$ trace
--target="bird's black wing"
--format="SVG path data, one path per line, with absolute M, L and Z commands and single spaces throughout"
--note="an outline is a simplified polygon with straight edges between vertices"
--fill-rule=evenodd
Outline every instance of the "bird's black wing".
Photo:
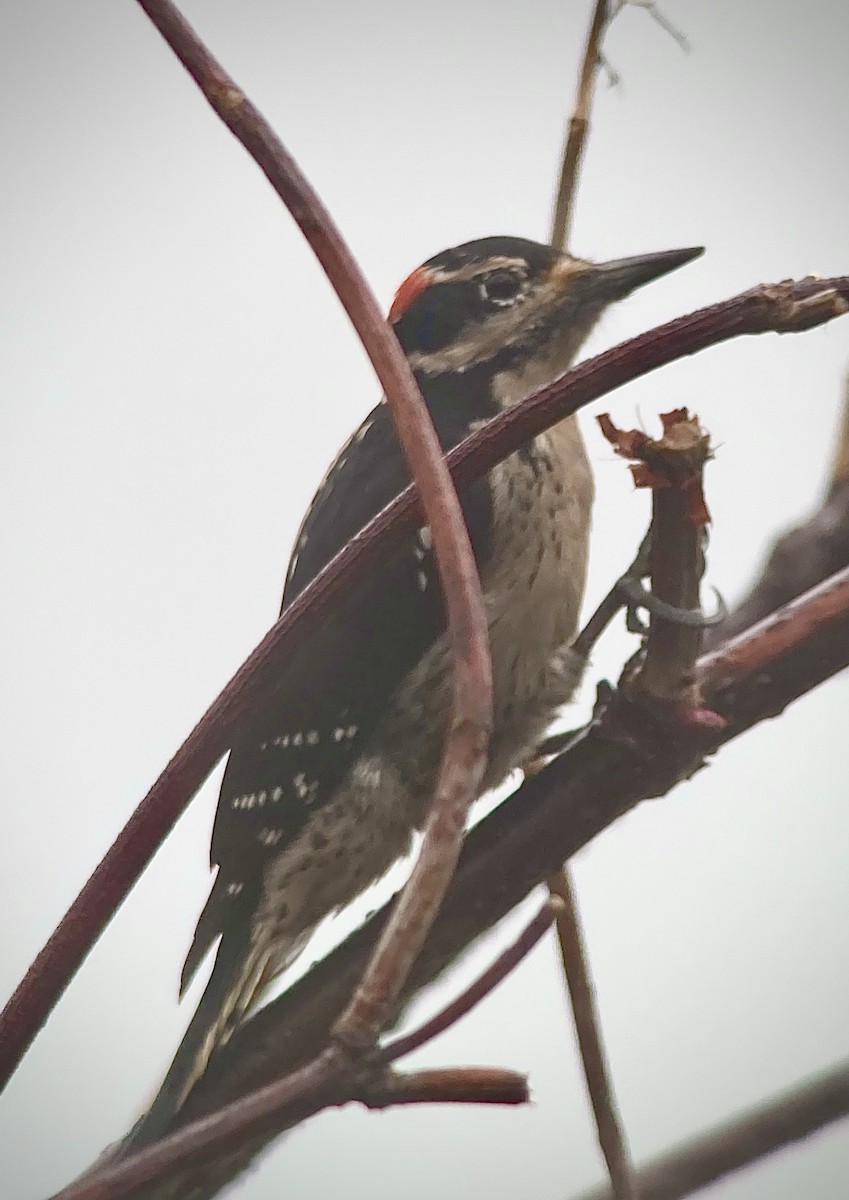
M 211 861 L 220 867 L 183 970 L 184 988 L 218 932 L 239 937 L 257 901 L 266 864 L 300 833 L 311 813 L 329 800 L 354 760 L 362 753 L 391 696 L 409 670 L 445 628 L 444 606 L 427 531 L 414 530 L 349 589 L 337 611 L 310 639 L 301 656 L 296 653 L 272 698 L 256 713 L 232 749 L 222 785 L 212 838 Z M 378 405 L 339 454 L 316 495 L 301 528 L 285 586 L 284 608 L 357 532 L 408 484 L 409 476 L 386 404 Z M 462 493 L 464 513 L 479 563 L 488 556 L 492 521 L 490 490 L 486 481 L 478 481 Z M 428 404 L 444 449 L 463 439 L 470 426 L 463 412 L 470 397 L 468 384 L 456 397 L 443 388 L 437 402 Z

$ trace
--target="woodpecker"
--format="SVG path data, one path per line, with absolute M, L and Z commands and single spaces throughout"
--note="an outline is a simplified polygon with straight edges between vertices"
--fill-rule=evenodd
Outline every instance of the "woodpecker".
M 272 978 L 291 963 L 321 918 L 345 905 L 408 850 L 413 831 L 422 826 L 430 803 L 451 701 L 452 661 L 428 527 L 409 535 L 364 583 L 360 601 L 345 611 L 347 653 L 332 663 L 331 687 L 288 686 L 286 678 L 233 747 L 223 780 L 212 837 L 211 863 L 218 871 L 183 968 L 181 995 L 216 938 L 220 938 L 210 981 L 155 1102 L 136 1128 L 135 1145 L 153 1140 L 166 1130 L 215 1048 L 226 1040 Z M 401 283 L 388 318 L 413 370 L 445 451 L 488 420 L 563 374 L 604 310 L 637 288 L 698 257 L 699 247 L 593 264 L 528 240 L 504 236 L 469 242 L 434 256 Z M 461 501 L 478 565 L 488 618 L 494 689 L 494 724 L 483 790 L 493 788 L 529 757 L 578 682 L 582 665 L 570 650 L 584 587 L 594 482 L 577 422 L 573 417 L 542 433 L 461 493 Z M 333 461 L 301 525 L 284 588 L 284 608 L 353 536 L 410 481 L 386 403 L 374 408 Z

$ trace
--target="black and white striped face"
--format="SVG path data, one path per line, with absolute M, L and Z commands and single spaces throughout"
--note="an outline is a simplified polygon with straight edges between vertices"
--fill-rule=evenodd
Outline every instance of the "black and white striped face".
M 560 253 L 549 246 L 514 237 L 492 237 L 464 244 L 435 256 L 412 273 L 399 288 L 388 317 L 414 369 L 428 375 L 465 371 L 478 364 L 500 358 L 506 368 L 521 368 L 523 363 L 538 356 L 562 361 L 564 370 L 604 309 L 639 286 L 696 257 L 702 249 L 672 251 L 598 265 Z

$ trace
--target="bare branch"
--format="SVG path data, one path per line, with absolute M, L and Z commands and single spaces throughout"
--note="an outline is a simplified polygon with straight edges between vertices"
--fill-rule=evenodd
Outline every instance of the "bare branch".
M 430 1041 L 456 1023 L 501 983 L 530 952 L 539 941 L 562 910 L 564 904 L 558 895 L 548 899 L 517 940 L 510 946 L 464 991 L 438 1013 L 417 1029 L 392 1041 L 380 1050 L 380 1059 L 395 1061 Z
M 255 649 L 168 764 L 67 912 L 0 1016 L 0 1082 L 7 1080 L 102 930 L 190 800 L 227 747 L 242 715 L 264 698 L 284 668 L 293 675 L 309 660 L 313 680 L 318 659 L 332 660 L 339 647 L 339 633 L 330 617 L 356 598 L 356 579 L 407 529 L 422 518 L 416 494 L 412 485 L 385 509 L 304 590 Z M 583 363 L 527 401 L 499 415 L 453 450 L 447 460 L 457 486 L 471 482 L 535 435 L 603 395 L 666 364 L 736 336 L 809 327 L 813 319 L 823 323 L 846 312 L 849 299 L 849 276 L 759 286 L 727 300 L 656 328 Z M 314 653 L 317 640 L 325 638 L 326 656 Z M 555 862 L 542 877 L 561 866 Z
M 242 1136 L 241 1123 L 249 1119 L 251 1129 L 274 1131 L 284 1110 L 300 1122 L 321 1109 L 357 1100 L 371 1108 L 426 1103 L 443 1103 L 521 1105 L 529 1100 L 527 1079 L 519 1073 L 499 1068 L 464 1067 L 439 1069 L 401 1074 L 385 1070 L 370 1076 L 351 1071 L 340 1073 L 338 1062 L 332 1053 L 315 1060 L 308 1067 L 254 1094 L 130 1156 L 99 1167 L 54 1195 L 51 1200 L 113 1200 L 130 1194 L 144 1184 L 159 1177 L 176 1163 L 202 1165 L 209 1150 L 224 1152 Z
M 726 726 L 708 736 L 679 727 L 673 739 L 656 714 L 621 699 L 573 741 L 570 750 L 512 795 L 467 837 L 460 865 L 441 913 L 404 990 L 405 1000 L 432 981 L 476 938 L 489 929 L 570 856 L 641 799 L 661 795 L 704 763 L 704 757 L 849 664 L 849 569 L 798 600 L 760 626 L 702 659 L 699 665 L 706 701 L 726 718 Z M 188 1101 L 180 1120 L 188 1122 L 305 1061 L 322 1047 L 329 1026 L 342 1008 L 387 915 L 388 905 L 294 986 L 237 1030 Z M 230 1151 L 217 1148 L 194 1167 L 163 1178 L 141 1193 L 149 1200 L 175 1200 L 191 1189 L 196 1200 L 208 1200 L 251 1161 L 272 1135 L 272 1123 L 254 1118 L 254 1131 L 248 1136 L 251 1120 L 243 1121 L 241 1139 L 233 1138 Z M 289 1111 L 285 1128 L 303 1118 Z M 203 1120 L 188 1129 L 205 1128 Z
M 426 939 L 454 873 L 460 855 L 469 807 L 478 794 L 486 749 L 486 738 L 479 727 L 467 720 L 452 727 L 453 737 L 444 754 L 434 800 L 417 861 L 384 929 L 365 972 L 350 1002 L 333 1027 L 331 1035 L 347 1048 L 357 1051 L 373 1045 L 387 1021 Z
M 565 869 L 549 878 L 547 887 L 563 902 L 563 909 L 556 921 L 564 974 L 566 978 L 585 1078 L 594 1116 L 598 1140 L 610 1176 L 614 1200 L 640 1200 L 628 1151 L 624 1130 L 617 1106 L 609 1066 L 605 1052 L 586 948 L 582 932 L 576 898 L 569 873 Z
M 708 1132 L 684 1142 L 644 1165 L 637 1176 L 641 1200 L 680 1200 L 733 1172 L 810 1135 L 849 1114 L 849 1062 L 845 1062 L 757 1107 L 739 1114 Z M 615 1194 L 604 1186 L 583 1193 L 574 1200 L 615 1200 Z
M 381 1066 L 412 1052 L 448 1028 L 480 1002 L 517 966 L 544 934 L 562 905 L 556 898 L 548 901 L 519 937 L 471 987 L 418 1030 L 396 1040 L 362 1061 L 346 1060 L 333 1048 L 319 1055 L 304 1068 L 274 1082 L 267 1087 L 134 1154 L 98 1166 L 57 1195 L 56 1200 L 115 1200 L 147 1181 L 156 1179 L 176 1163 L 187 1165 L 201 1158 L 210 1148 L 221 1154 L 234 1141 L 238 1144 L 244 1128 L 257 1132 L 300 1122 L 323 1108 L 357 1100 L 373 1108 L 428 1102 L 520 1104 L 528 1100 L 527 1078 L 515 1072 L 499 1068 L 455 1068 L 400 1074 Z
M 304 1120 L 323 1108 L 346 1103 L 355 1097 L 356 1084 L 352 1073 L 345 1075 L 338 1051 L 332 1050 L 314 1059 L 304 1067 L 222 1109 L 130 1155 L 95 1164 L 94 1168 L 53 1196 L 50 1200 L 112 1200 L 129 1195 L 148 1182 L 157 1180 L 176 1165 L 195 1165 L 201 1171 L 210 1151 L 225 1155 L 243 1139 L 245 1126 L 270 1136 L 279 1127 L 281 1111 L 289 1114 L 297 1121 Z
M 585 49 L 573 113 L 569 121 L 552 221 L 551 244 L 558 250 L 565 251 L 568 247 L 572 221 L 574 202 L 581 161 L 589 130 L 589 117 L 595 80 L 601 60 L 600 46 L 609 17 L 607 0 L 596 0 Z
M 259 111 L 248 101 L 169 0 L 137 0 L 222 119 L 258 163 L 300 227 L 333 284 L 367 350 L 384 390 L 429 525 L 443 590 L 454 663 L 454 697 L 435 794 L 416 866 L 352 1001 L 337 1023 L 333 1034 L 349 1047 L 373 1044 L 435 918 L 459 857 L 467 812 L 480 791 L 492 719 L 492 682 L 487 623 L 478 574 L 463 514 L 435 431 L 402 349 L 385 323 L 364 276 L 318 197 Z
M 405 1104 L 442 1103 L 516 1105 L 527 1103 L 529 1099 L 528 1083 L 526 1077 L 516 1072 L 500 1068 L 482 1067 L 457 1067 L 402 1073 L 389 1072 L 367 1088 L 361 1098 L 363 1103 L 373 1109 Z
M 200 88 L 213 109 L 253 157 L 291 213 L 318 258 L 361 339 L 384 391 L 432 538 L 443 593 L 453 655 L 454 695 L 434 802 L 415 876 L 398 908 L 394 936 L 382 948 L 341 1029 L 350 1041 L 356 1036 L 373 1040 L 423 941 L 456 865 L 466 813 L 479 792 L 492 720 L 492 684 L 487 625 L 479 578 L 462 511 L 435 431 L 405 355 L 385 320 L 364 276 L 322 202 L 265 119 L 213 57 L 170 0 L 138 0 L 140 4 Z M 0 1017 L 0 1088 L 5 1083 L 82 960 L 204 776 L 188 771 L 192 781 L 173 801 L 161 792 L 136 813 L 32 967 Z M 214 762 L 228 745 L 210 720 L 204 749 Z M 165 771 L 181 777 L 174 759 Z

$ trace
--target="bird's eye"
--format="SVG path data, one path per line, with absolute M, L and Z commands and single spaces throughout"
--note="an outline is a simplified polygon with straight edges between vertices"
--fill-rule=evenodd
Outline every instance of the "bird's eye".
M 479 286 L 482 298 L 494 305 L 501 306 L 507 306 L 513 303 L 523 295 L 525 287 L 524 277 L 516 271 L 504 268 L 491 270 L 480 279 Z

